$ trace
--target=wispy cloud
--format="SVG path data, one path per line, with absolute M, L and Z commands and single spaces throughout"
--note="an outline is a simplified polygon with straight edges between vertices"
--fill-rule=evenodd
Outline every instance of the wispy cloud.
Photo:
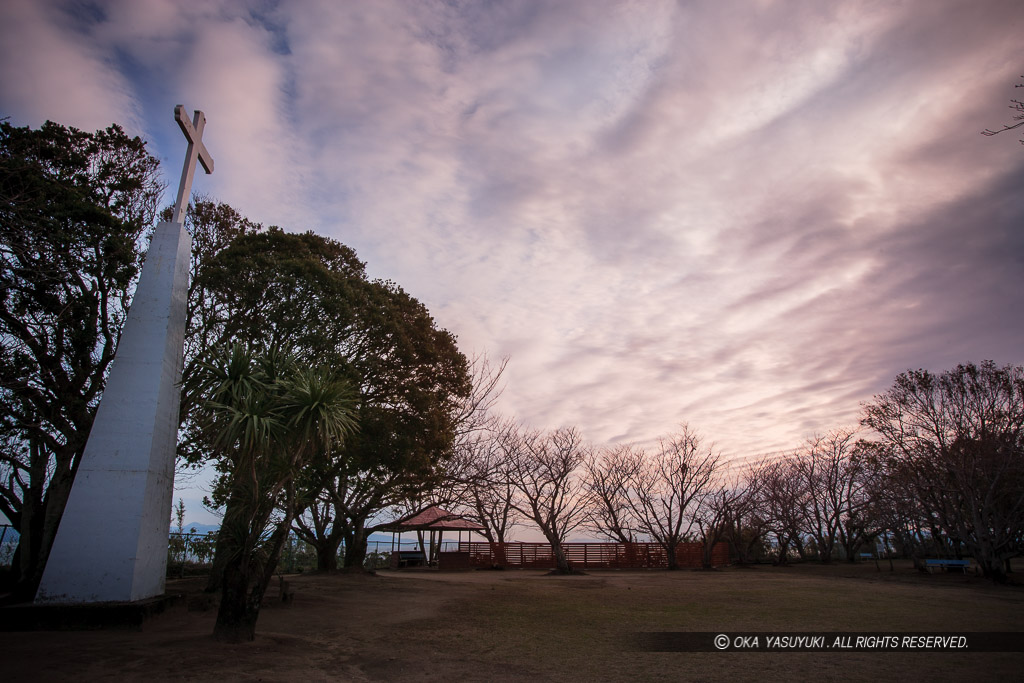
M 981 358 L 1021 363 L 1024 244 L 1024 155 L 1013 139 L 980 138 L 978 130 L 1001 123 L 1021 69 L 1019 45 L 1024 13 L 1015 1 L 821 2 L 682 4 L 667 2 L 243 2 L 124 1 L 79 5 L 11 1 L 1 32 L 0 107 L 18 123 L 40 124 L 45 117 L 92 129 L 117 119 L 147 133 L 175 176 L 181 145 L 169 117 L 175 103 L 205 109 L 218 171 L 201 186 L 257 220 L 327 234 L 355 247 L 375 275 L 394 279 L 426 303 L 441 324 L 458 334 L 465 350 L 512 356 L 501 409 L 538 426 L 578 425 L 592 441 L 650 441 L 686 420 L 733 456 L 789 448 L 811 433 L 857 421 L 859 406 L 907 367 L 943 368 Z

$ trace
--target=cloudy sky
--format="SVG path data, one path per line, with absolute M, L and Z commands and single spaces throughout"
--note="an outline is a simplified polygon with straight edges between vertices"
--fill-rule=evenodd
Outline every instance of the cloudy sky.
M 205 140 L 217 164 L 213 176 L 197 176 L 196 187 L 260 222 L 329 235 L 355 248 L 373 276 L 394 279 L 425 304 L 467 352 L 510 357 L 500 410 L 538 427 L 578 426 L 593 443 L 649 442 L 686 421 L 735 459 L 794 447 L 811 434 L 857 422 L 861 405 L 908 368 L 947 369 L 967 360 L 1022 364 L 1024 256 L 1024 132 L 983 138 L 978 131 L 1012 122 L 1009 105 L 1024 71 L 1024 5 L 1017 0 L 622 2 L 590 0 L 477 2 L 281 0 L 47 2 L 4 0 L 0 37 L 0 116 L 34 128 L 49 119 L 92 131 L 116 122 L 148 139 L 170 185 L 176 185 L 185 143 L 172 117 L 175 103 L 207 113 Z

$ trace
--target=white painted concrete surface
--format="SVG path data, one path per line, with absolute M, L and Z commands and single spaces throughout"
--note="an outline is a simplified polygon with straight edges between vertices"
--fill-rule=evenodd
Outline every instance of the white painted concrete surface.
M 140 600 L 164 593 L 173 483 L 191 245 L 191 237 L 180 223 L 163 222 L 158 225 L 146 259 L 97 414 L 36 598 L 35 603 L 87 603 Z

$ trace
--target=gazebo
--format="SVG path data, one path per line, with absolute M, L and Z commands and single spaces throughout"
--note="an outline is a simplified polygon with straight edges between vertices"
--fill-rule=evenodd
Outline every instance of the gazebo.
M 457 531 L 459 542 L 462 542 L 462 532 L 467 532 L 467 540 L 470 540 L 473 531 L 482 531 L 484 527 L 461 516 L 450 512 L 435 504 L 422 510 L 406 516 L 379 529 L 392 532 L 392 543 L 391 564 L 392 568 L 421 565 L 442 565 L 441 554 L 446 555 L 444 563 L 452 568 L 462 567 L 460 553 L 440 553 L 444 531 Z M 401 551 L 401 533 L 416 532 L 420 548 L 413 551 Z M 429 555 L 425 550 L 423 542 L 423 532 L 430 532 L 429 541 Z M 468 568 L 468 553 L 465 553 L 465 568 Z

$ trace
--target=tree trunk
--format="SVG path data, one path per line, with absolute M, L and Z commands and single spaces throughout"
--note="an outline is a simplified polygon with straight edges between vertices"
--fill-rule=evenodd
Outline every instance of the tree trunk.
M 987 557 L 982 559 L 976 558 L 984 576 L 997 583 L 1006 583 L 1007 579 L 1004 562 L 1001 558 L 993 558 Z
M 496 544 L 492 542 L 490 546 L 492 557 L 493 566 L 503 568 L 508 567 L 507 552 L 506 553 L 507 546 L 505 540 L 499 540 Z
M 882 538 L 883 540 L 883 544 L 889 564 L 890 572 L 894 572 L 893 553 L 890 546 L 888 534 L 883 534 Z
M 670 541 L 663 544 L 665 550 L 667 555 L 668 570 L 678 570 L 679 566 L 676 551 L 678 543 L 674 541 Z
M 776 534 L 778 545 L 778 556 L 776 562 L 777 565 L 782 566 L 788 566 L 788 548 L 790 544 L 790 537 Z
M 345 553 L 342 566 L 346 570 L 363 569 L 367 552 L 367 533 L 360 522 L 344 532 Z
M 242 552 L 243 543 L 237 543 L 240 538 L 248 533 L 249 525 L 246 519 L 245 503 L 242 494 L 233 491 L 230 496 L 225 508 L 225 514 L 218 532 L 211 569 L 205 592 L 215 593 L 221 590 L 223 578 L 230 560 L 233 554 Z M 232 529 L 239 539 L 233 540 L 230 533 Z
M 210 572 L 205 590 L 208 593 L 214 593 L 220 591 L 228 557 L 227 546 L 225 542 L 225 533 L 222 529 L 218 531 Z
M 19 528 L 19 541 L 11 565 L 12 569 L 15 573 L 15 584 L 13 590 L 13 598 L 18 602 L 30 602 L 34 599 L 41 577 L 35 578 L 35 570 L 39 563 L 39 541 L 42 531 L 42 515 L 22 515 L 22 524 Z
M 801 561 L 807 560 L 807 550 L 805 545 L 798 533 L 794 537 L 794 544 L 796 548 Z
M 340 544 L 342 539 L 340 535 L 331 534 L 325 538 L 319 539 L 315 546 L 317 553 L 317 567 L 319 571 L 332 572 L 337 571 L 338 567 L 338 553 Z
M 252 641 L 255 636 L 255 627 L 258 616 L 259 603 L 257 600 L 254 610 L 249 588 L 249 579 L 248 572 L 244 571 L 242 558 L 239 556 L 224 566 L 222 577 L 222 595 L 213 634 L 215 639 L 222 642 L 235 643 Z M 262 599 L 262 592 L 258 598 Z
M 713 569 L 713 550 L 718 540 L 717 535 L 713 537 L 708 537 L 706 536 L 702 545 L 702 569 Z
M 290 532 L 293 515 L 288 510 L 283 520 L 279 523 L 263 552 L 239 552 L 233 555 L 224 568 L 222 583 L 222 595 L 214 630 L 214 638 L 219 641 L 233 643 L 252 641 L 255 636 L 255 628 L 264 594 L 276 568 L 282 548 Z M 251 543 L 251 548 L 255 549 L 256 543 Z M 285 506 L 290 507 L 292 499 Z
M 826 538 L 817 539 L 819 561 L 823 564 L 832 564 L 832 553 L 834 546 L 834 540 Z
M 63 471 L 51 481 L 44 502 L 44 520 L 40 528 L 41 536 L 39 540 L 38 553 L 35 562 L 35 586 L 41 582 L 44 569 L 55 540 L 63 514 L 69 498 L 74 479 L 74 472 Z M 78 458 L 82 457 L 79 452 Z
M 59 467 L 44 495 L 42 482 L 45 478 L 43 470 L 47 461 L 37 455 L 32 458 L 31 486 L 25 494 L 19 530 L 18 561 L 18 572 L 13 594 L 17 601 L 32 601 L 41 581 L 49 554 L 52 548 L 73 481 L 73 468 Z M 81 456 L 80 452 L 68 456 L 66 447 L 61 453 L 54 454 L 57 458 Z
M 560 542 L 556 539 L 549 539 L 552 549 L 556 565 L 555 570 L 556 574 L 571 574 L 572 570 Z

